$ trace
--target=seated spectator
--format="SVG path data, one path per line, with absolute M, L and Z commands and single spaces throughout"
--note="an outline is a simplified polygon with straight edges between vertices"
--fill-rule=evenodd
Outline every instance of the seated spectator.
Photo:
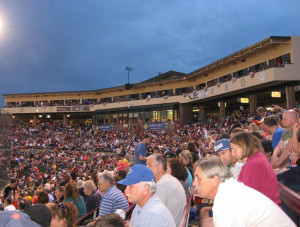
M 35 203 L 41 204 L 45 204 L 49 202 L 49 197 L 47 192 L 43 190 L 38 190 L 37 193 L 37 202 Z
M 148 227 L 163 227 L 167 226 L 169 227 L 176 226 L 174 219 L 170 212 L 158 197 L 155 193 L 156 191 L 155 179 L 152 171 L 147 167 L 141 164 L 139 164 L 130 168 L 129 174 L 125 178 L 117 183 L 127 185 L 125 192 L 127 195 L 130 202 L 137 204 L 133 211 L 129 225 L 135 227 L 139 226 Z
M 71 183 L 67 183 L 64 189 L 64 202 L 71 202 L 77 207 L 78 213 L 78 218 L 79 218 L 87 214 L 87 211 L 85 206 L 83 197 L 80 195 L 75 185 L 76 184 Z
M 83 197 L 84 201 L 86 200 L 86 194 L 84 192 L 83 185 L 84 181 L 83 180 L 79 180 L 76 182 L 76 186 L 80 195 Z
M 171 175 L 175 177 L 179 180 L 183 187 L 185 191 L 186 197 L 187 199 L 190 195 L 190 189 L 189 184 L 187 180 L 188 174 L 186 169 L 181 159 L 177 158 L 168 158 L 167 161 L 167 168 L 166 173 Z
M 83 183 L 84 194 L 85 192 L 86 197 L 85 206 L 86 204 L 87 213 L 88 213 L 99 206 L 101 198 L 100 194 L 97 192 L 97 188 L 93 181 L 92 180 L 88 180 Z
M 25 213 L 27 213 L 31 218 L 31 219 L 43 227 L 49 227 L 51 222 L 52 217 L 51 214 L 50 210 L 46 205 L 42 204 L 36 204 L 25 209 Z
M 116 188 L 114 179 L 113 178 L 110 173 L 103 173 L 99 176 L 98 181 L 98 190 L 103 193 L 104 193 L 104 195 L 101 200 L 100 204 L 99 213 L 99 217 L 104 216 L 102 215 L 114 213 L 117 209 L 121 209 L 126 210 L 129 206 L 128 202 L 126 198 L 122 192 L 118 189 Z
M 34 227 L 40 227 L 40 225 L 35 222 L 31 220 L 30 216 L 22 212 L 18 211 L 1 211 L 0 214 L 0 226 L 4 226 L 23 227 L 27 226 Z
M 268 159 L 270 159 L 273 153 L 273 150 L 272 141 L 268 139 L 264 139 L 264 137 L 260 134 L 262 133 L 256 132 L 251 132 L 251 134 L 257 138 L 261 142 L 257 144 L 260 144 L 261 143 L 262 146 L 265 154 Z
M 180 154 L 179 152 L 179 157 L 182 161 L 186 168 L 188 172 L 188 180 L 190 187 L 192 186 L 193 176 L 193 167 L 192 165 L 193 161 L 192 161 L 193 159 L 192 154 L 191 156 L 190 151 L 186 150 L 183 150 Z
M 267 197 L 255 190 L 241 183 L 234 180 L 231 173 L 221 160 L 219 157 L 213 156 L 203 158 L 195 163 L 194 181 L 195 193 L 200 197 L 214 200 L 213 211 L 213 223 L 215 227 L 224 226 L 278 226 L 287 227 L 296 226 L 284 212 Z
M 98 179 L 98 188 L 99 192 L 104 193 L 100 202 L 99 211 L 99 217 L 101 217 L 107 214 L 111 214 L 116 212 L 117 209 L 127 210 L 129 206 L 129 205 L 128 201 L 123 193 L 115 186 L 115 182 L 113 177 L 112 174 L 111 174 L 107 172 L 103 172 L 105 173 L 101 173 Z M 88 226 L 94 226 L 97 219 L 95 220 L 87 220 Z
M 264 119 L 264 131 L 266 131 L 272 138 L 272 144 L 273 150 L 275 149 L 280 141 L 282 135 L 285 131 L 284 129 L 280 127 L 279 120 L 279 119 L 277 116 L 273 115 L 271 116 L 269 116 Z
M 281 203 L 279 196 L 279 190 L 276 176 L 274 171 L 272 167 L 264 154 L 261 152 L 263 149 L 258 139 L 256 140 L 252 134 L 248 132 L 242 132 L 235 135 L 230 141 L 231 148 L 232 154 L 238 162 L 246 162 L 243 166 L 238 178 L 238 181 L 243 183 L 248 186 L 260 192 L 271 199 L 278 205 Z
M 230 140 L 228 139 L 222 139 L 218 141 L 217 141 L 215 145 L 214 149 L 216 153 L 221 159 L 224 163 L 229 169 L 232 174 L 234 179 L 237 180 L 244 164 L 246 163 L 244 162 L 236 162 L 236 160 L 234 156 L 232 156 L 231 151 Z
M 290 153 L 289 158 L 292 165 L 288 170 L 284 172 L 277 175 L 277 179 L 282 183 L 296 192 L 300 192 L 300 148 L 299 150 L 300 144 L 300 139 L 297 134 L 297 131 L 299 131 L 300 125 L 299 123 L 295 123 L 293 127 L 293 145 L 292 145 L 294 152 Z
M 272 155 L 271 163 L 274 168 L 283 167 L 289 166 L 289 155 L 292 151 L 294 146 L 292 145 L 298 142 L 298 140 L 296 139 L 300 137 L 300 132 L 299 127 L 297 131 L 297 128 L 295 134 L 293 126 L 297 124 L 298 124 L 298 118 L 297 114 L 294 110 L 290 110 L 285 112 L 284 111 L 283 117 L 282 124 L 285 130 L 285 131 L 282 135 L 280 140 Z
M 17 209 L 15 207 L 12 203 L 12 199 L 8 197 L 5 199 L 5 202 L 6 206 L 4 208 L 5 211 L 14 211 Z
M 184 189 L 178 179 L 166 173 L 167 165 L 166 159 L 163 155 L 153 154 L 147 158 L 147 165 L 153 172 L 155 179 L 157 188 L 156 193 L 159 198 L 165 205 L 173 216 L 177 226 L 179 226 L 186 203 L 186 197 Z
M 94 226 L 97 227 L 125 227 L 125 220 L 118 215 L 119 214 L 114 213 L 112 214 L 107 214 L 97 219 Z
M 195 144 L 196 143 L 189 142 L 187 147 L 187 151 L 188 150 L 190 151 L 193 158 L 193 163 L 197 161 L 198 160 L 200 156 L 199 157 L 199 152 Z M 212 144 L 214 144 L 214 142 L 213 138 L 209 136 L 211 138 L 210 143 L 213 146 Z
M 50 206 L 50 209 L 52 217 L 51 223 L 50 227 L 75 227 L 76 225 L 76 220 L 78 216 L 78 211 L 76 207 L 73 203 L 69 202 L 65 202 L 57 204 L 52 203 Z
M 55 203 L 60 203 L 64 201 L 64 186 L 57 186 L 55 190 L 55 194 L 56 200 L 52 201 Z
M 258 124 L 252 123 L 249 125 L 249 128 L 250 132 L 257 132 L 261 134 L 261 132 L 257 125 Z

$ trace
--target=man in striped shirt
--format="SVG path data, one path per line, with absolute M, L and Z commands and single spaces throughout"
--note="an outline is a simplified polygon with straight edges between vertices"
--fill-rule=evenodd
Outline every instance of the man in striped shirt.
M 127 200 L 125 196 L 115 185 L 115 183 L 113 177 L 108 173 L 103 173 L 99 176 L 98 181 L 98 190 L 103 193 L 105 193 L 102 198 L 100 203 L 99 212 L 99 217 L 103 216 L 104 215 L 114 213 L 117 209 L 121 209 L 125 210 L 128 209 L 129 205 Z

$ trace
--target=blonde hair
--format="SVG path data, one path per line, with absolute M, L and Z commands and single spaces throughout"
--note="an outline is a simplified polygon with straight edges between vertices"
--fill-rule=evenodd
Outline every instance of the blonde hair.
M 179 154 L 179 158 L 183 158 L 190 161 L 191 163 L 193 160 L 193 158 L 190 151 L 188 150 L 184 150 Z
M 258 127 L 255 123 L 251 123 L 249 126 L 251 132 L 257 132 L 255 131 L 260 132 L 259 128 Z
M 88 180 L 83 183 L 83 188 L 84 188 L 92 192 L 94 192 L 98 189 L 97 188 L 96 186 L 92 180 Z

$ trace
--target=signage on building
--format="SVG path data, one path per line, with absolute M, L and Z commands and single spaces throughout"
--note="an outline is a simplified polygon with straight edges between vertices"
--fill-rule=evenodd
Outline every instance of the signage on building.
M 271 97 L 278 98 L 282 97 L 281 96 L 281 92 L 275 91 L 273 91 Z
M 89 111 L 90 111 L 90 106 L 75 106 L 73 107 L 57 107 L 57 112 L 65 112 L 69 111 L 74 112 Z
M 98 130 L 112 130 L 113 129 L 113 125 L 99 125 L 97 126 Z
M 249 103 L 249 98 L 241 98 L 241 103 Z
M 168 130 L 168 123 L 166 122 L 152 122 L 150 123 L 145 123 L 143 127 L 146 130 Z
M 238 97 L 237 102 L 244 103 L 249 103 L 249 98 L 239 98 Z

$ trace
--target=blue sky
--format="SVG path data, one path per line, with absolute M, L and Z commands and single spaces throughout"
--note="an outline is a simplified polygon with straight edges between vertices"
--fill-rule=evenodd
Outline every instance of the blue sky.
M 285 36 L 300 35 L 300 0 L 290 0 L 285 2 L 276 0 L 270 1 L 246 0 L 242 1 L 230 0 L 225 1 L 221 0 L 202 1 L 196 0 L 181 1 L 159 0 L 144 1 L 131 0 L 0 0 L 0 19 L 3 25 L 3 29 L 0 33 L 0 94 L 70 91 L 99 89 L 127 84 L 127 76 L 126 65 L 134 68 L 130 75 L 130 83 L 136 83 L 150 78 L 171 70 L 189 73 L 230 54 L 266 38 L 270 36 Z M 4 106 L 4 101 L 1 95 L 0 106 Z

